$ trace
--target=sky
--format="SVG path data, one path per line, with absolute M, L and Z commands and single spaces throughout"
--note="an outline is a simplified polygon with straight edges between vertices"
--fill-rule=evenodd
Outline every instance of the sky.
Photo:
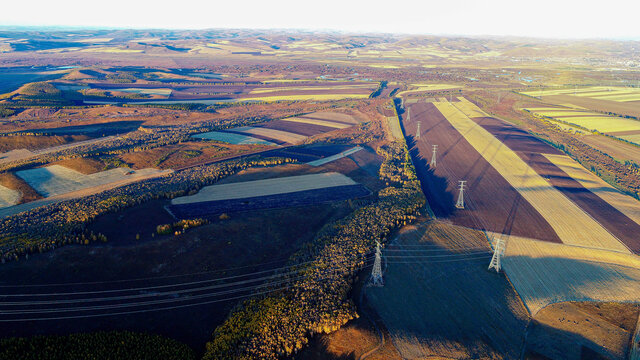
M 220 28 L 334 30 L 350 32 L 401 33 L 417 34 L 521 36 L 551 38 L 607 38 L 640 39 L 640 1 L 636 0 L 483 0 L 432 1 L 428 0 L 381 1 L 377 0 L 318 0 L 314 1 L 294 0 L 181 0 L 175 1 L 119 0 L 94 1 L 90 0 L 20 0 L 3 2 L 0 14 L 0 26 L 50 26 L 193 29 Z

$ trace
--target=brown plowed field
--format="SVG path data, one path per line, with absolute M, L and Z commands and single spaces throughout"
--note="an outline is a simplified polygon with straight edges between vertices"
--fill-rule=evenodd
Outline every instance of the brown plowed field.
M 464 138 L 431 103 L 416 103 L 408 105 L 411 109 L 411 117 L 408 122 L 405 115 L 402 120 L 411 154 L 425 194 L 435 215 L 440 218 L 448 218 L 455 224 L 474 228 L 478 228 L 507 234 L 520 235 L 547 241 L 560 242 L 558 236 L 544 219 Z M 467 209 L 457 210 L 454 205 L 457 198 L 457 180 L 468 180 L 467 201 Z M 434 171 L 427 166 L 431 158 L 431 144 L 438 144 L 438 164 Z M 416 121 L 421 121 L 421 139 L 414 139 L 417 128 Z
M 557 150 L 512 125 L 493 118 L 474 118 L 476 122 L 514 151 L 530 166 L 539 174 L 547 179 L 555 187 L 597 221 L 606 229 L 636 253 L 640 253 L 640 240 L 637 236 L 640 232 L 640 225 L 632 220 L 598 196 L 584 187 L 541 154 L 562 154 Z
M 312 136 L 318 134 L 336 130 L 335 128 L 312 124 L 302 123 L 298 123 L 287 121 L 274 120 L 258 126 L 261 127 L 284 131 L 307 136 Z

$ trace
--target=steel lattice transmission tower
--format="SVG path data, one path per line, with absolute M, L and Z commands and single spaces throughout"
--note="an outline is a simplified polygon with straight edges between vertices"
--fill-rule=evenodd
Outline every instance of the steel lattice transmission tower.
M 371 275 L 371 285 L 376 286 L 383 286 L 384 284 L 382 273 L 381 258 L 381 247 L 380 243 L 376 240 L 376 248 L 375 259 Z
M 432 158 L 430 164 L 430 166 L 435 168 L 436 166 L 436 156 L 438 145 L 432 145 Z
M 502 237 L 503 236 L 499 236 L 497 240 L 494 248 L 494 252 L 489 266 L 488 269 L 492 269 L 492 268 L 496 270 L 496 272 L 500 272 L 501 266 L 501 258 L 503 254 L 504 256 L 505 247 L 505 243 Z
M 455 206 L 459 209 L 464 209 L 464 191 L 466 183 L 467 182 L 462 180 L 460 181 L 459 182 L 459 194 L 457 202 Z
M 421 122 L 419 121 L 418 120 L 417 125 L 416 135 L 415 138 L 418 139 L 420 138 L 421 129 L 420 131 L 421 126 Z

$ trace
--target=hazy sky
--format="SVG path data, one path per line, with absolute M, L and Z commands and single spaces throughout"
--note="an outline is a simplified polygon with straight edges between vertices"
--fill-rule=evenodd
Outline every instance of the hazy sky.
M 496 35 L 574 38 L 640 38 L 640 0 L 582 0 L 487 0 L 483 1 L 461 0 L 456 1 L 408 0 L 401 1 L 387 0 L 319 0 L 311 1 L 297 0 L 212 0 L 204 1 L 192 0 L 156 1 L 138 0 L 12 0 L 3 2 L 0 13 L 0 25 L 42 25 L 115 27 L 126 28 L 186 28 L 191 29 L 214 28 L 262 28 L 330 29 L 354 32 L 381 32 L 435 34 Z

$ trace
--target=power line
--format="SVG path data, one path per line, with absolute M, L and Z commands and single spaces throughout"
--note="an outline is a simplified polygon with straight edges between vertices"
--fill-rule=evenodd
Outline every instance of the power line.
M 43 284 L 27 284 L 5 285 L 0 285 L 0 288 L 14 288 L 37 287 L 69 286 L 84 285 L 95 285 L 128 282 L 152 280 L 174 278 L 217 273 L 231 271 L 246 268 L 254 267 L 286 261 L 290 258 L 285 258 L 283 259 L 262 263 L 230 268 L 216 270 L 191 273 L 170 275 L 153 277 L 138 278 L 114 280 L 87 282 L 61 283 Z M 293 267 L 314 262 L 316 261 L 308 261 L 263 271 L 257 273 L 277 270 L 290 267 Z
M 106 310 L 127 307 L 135 307 L 160 304 L 176 302 L 182 302 L 186 301 L 231 294 L 241 292 L 267 287 L 274 285 L 281 285 L 281 284 L 302 279 L 304 276 L 292 279 L 287 279 L 264 284 L 250 286 L 216 292 L 207 293 L 198 295 L 190 295 L 186 297 L 154 300 L 135 302 L 129 302 L 117 304 L 98 305 L 68 308 L 49 308 L 29 309 L 7 310 L 0 310 L 0 314 L 4 315 L 38 313 L 67 312 L 75 312 L 97 310 Z M 164 294 L 160 296 L 167 296 L 172 294 Z M 59 303 L 52 303 L 48 305 L 55 305 Z
M 163 285 L 143 287 L 105 290 L 72 292 L 52 293 L 39 293 L 17 294 L 3 294 L 2 297 L 23 297 L 32 296 L 36 297 L 51 296 L 64 296 L 97 294 L 114 293 L 132 291 L 142 291 L 176 287 L 201 284 L 206 283 L 240 278 L 252 275 L 262 274 L 275 271 L 275 270 L 286 269 L 284 266 L 283 268 L 267 270 L 251 273 L 220 278 L 211 279 L 196 281 Z M 282 276 L 307 270 L 307 268 L 303 268 L 297 270 L 264 277 L 262 278 L 268 278 L 276 276 Z

